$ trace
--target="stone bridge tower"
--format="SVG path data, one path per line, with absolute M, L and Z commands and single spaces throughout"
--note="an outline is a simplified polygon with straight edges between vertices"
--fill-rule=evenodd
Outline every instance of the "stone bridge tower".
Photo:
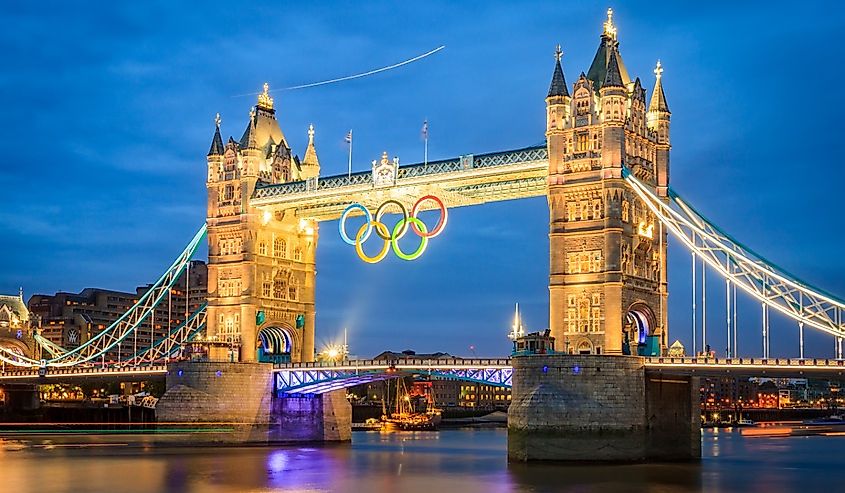
M 250 111 L 249 120 L 240 142 L 229 138 L 225 145 L 221 136 L 219 115 L 208 157 L 207 189 L 208 193 L 207 219 L 209 248 L 207 333 L 212 358 L 240 361 L 312 361 L 314 353 L 315 252 L 318 232 L 316 223 L 295 217 L 292 211 L 274 214 L 251 206 L 250 199 L 256 187 L 293 181 L 317 179 L 320 167 L 314 145 L 314 127 L 309 128 L 307 149 L 302 160 L 293 154 L 277 121 L 273 99 L 266 83 L 256 105 Z
M 609 10 L 596 55 L 587 73 L 582 72 L 570 89 L 564 77 L 559 46 L 549 94 L 546 99 L 549 164 L 548 174 L 550 221 L 550 327 L 559 350 L 579 354 L 657 354 L 665 350 L 667 333 L 666 234 L 654 217 L 627 186 L 622 176 L 622 165 L 627 166 L 637 178 L 652 186 L 665 198 L 667 192 L 669 161 L 669 112 L 660 78 L 662 70 L 658 61 L 657 76 L 650 103 L 646 106 L 646 92 L 639 78 L 631 80 L 620 54 L 616 28 Z

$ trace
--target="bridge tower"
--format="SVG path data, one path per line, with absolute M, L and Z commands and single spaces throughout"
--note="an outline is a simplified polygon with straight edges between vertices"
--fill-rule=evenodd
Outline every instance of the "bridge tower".
M 250 198 L 257 187 L 294 181 L 317 179 L 320 168 L 314 144 L 314 129 L 309 127 L 307 148 L 302 160 L 294 155 L 277 121 L 273 98 L 266 83 L 257 104 L 251 108 L 248 122 L 240 142 L 230 137 L 225 145 L 221 136 L 219 115 L 207 160 L 208 164 L 207 186 L 208 198 L 207 217 L 209 250 L 207 335 L 211 341 L 211 358 L 238 361 L 312 361 L 314 352 L 315 255 L 318 231 L 316 223 L 294 217 L 293 211 L 276 213 L 264 212 L 250 205 Z
M 561 52 L 558 46 L 552 81 L 547 98 L 548 196 L 550 215 L 550 328 L 560 350 L 577 354 L 656 354 L 666 349 L 667 328 L 666 235 L 655 218 L 627 187 L 622 176 L 623 163 L 642 181 L 653 186 L 665 197 L 668 189 L 669 153 L 669 112 L 660 78 L 662 71 L 658 63 L 656 84 L 647 111 L 645 90 L 639 78 L 632 81 L 620 53 L 616 27 L 609 9 L 596 55 L 587 73 L 581 73 L 569 92 L 561 65 Z

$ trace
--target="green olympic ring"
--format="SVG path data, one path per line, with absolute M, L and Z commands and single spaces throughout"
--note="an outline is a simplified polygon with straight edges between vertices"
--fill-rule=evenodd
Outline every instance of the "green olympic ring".
M 391 246 L 396 256 L 403 260 L 410 261 L 419 258 L 424 252 L 428 243 L 428 237 L 424 236 L 427 231 L 427 227 L 423 221 L 415 217 L 411 217 L 400 220 L 394 227 L 390 240 Z M 410 254 L 405 254 L 398 245 L 398 240 L 404 233 L 398 235 L 400 227 L 406 232 L 408 223 L 413 224 L 422 231 L 423 235 L 419 235 L 421 239 L 417 250 Z

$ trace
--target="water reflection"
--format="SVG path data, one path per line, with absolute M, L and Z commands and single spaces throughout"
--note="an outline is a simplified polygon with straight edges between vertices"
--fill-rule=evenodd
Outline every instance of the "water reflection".
M 703 460 L 699 463 L 564 466 L 552 464 L 508 464 L 506 460 L 506 430 L 498 429 L 383 434 L 368 432 L 355 433 L 353 445 L 262 448 L 181 448 L 143 447 L 144 437 L 112 437 L 108 445 L 93 437 L 53 437 L 51 449 L 43 447 L 45 439 L 21 440 L 16 446 L 0 447 L 0 474 L 4 492 L 40 492 L 230 492 L 311 491 L 463 493 L 485 492 L 606 491 L 655 492 L 719 491 L 725 492 L 838 491 L 845 478 L 844 437 L 748 438 L 731 431 L 703 434 Z

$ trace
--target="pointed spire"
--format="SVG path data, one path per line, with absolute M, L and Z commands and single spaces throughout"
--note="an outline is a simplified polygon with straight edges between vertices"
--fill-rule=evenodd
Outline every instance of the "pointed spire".
M 249 121 L 239 144 L 242 149 L 249 148 L 256 148 L 257 146 L 255 131 L 256 117 L 256 111 L 255 107 L 250 107 Z
M 607 67 L 607 71 L 601 88 L 608 87 L 625 87 L 620 71 L 616 49 L 610 51 L 610 56 Z
M 643 89 L 641 81 L 639 77 L 637 77 L 634 83 L 632 93 L 632 99 L 640 101 L 645 102 L 645 90 Z
M 310 124 L 308 131 L 308 144 L 301 163 L 305 177 L 313 177 L 319 175 L 319 168 L 320 166 L 314 143 L 314 137 L 315 133 L 313 124 Z
M 220 132 L 220 126 L 222 121 L 218 112 L 215 117 L 215 131 L 210 149 L 208 155 L 209 156 L 218 156 L 224 154 L 224 147 L 222 139 Z
M 661 81 L 663 70 L 660 60 L 658 60 L 654 72 L 656 77 L 656 81 L 649 106 L 649 112 L 663 112 L 670 113 Z
M 558 44 L 555 53 L 556 64 L 554 70 L 549 92 L 547 97 L 560 96 L 568 97 L 569 95 L 567 86 L 561 66 L 561 60 L 563 53 L 559 44 Z

